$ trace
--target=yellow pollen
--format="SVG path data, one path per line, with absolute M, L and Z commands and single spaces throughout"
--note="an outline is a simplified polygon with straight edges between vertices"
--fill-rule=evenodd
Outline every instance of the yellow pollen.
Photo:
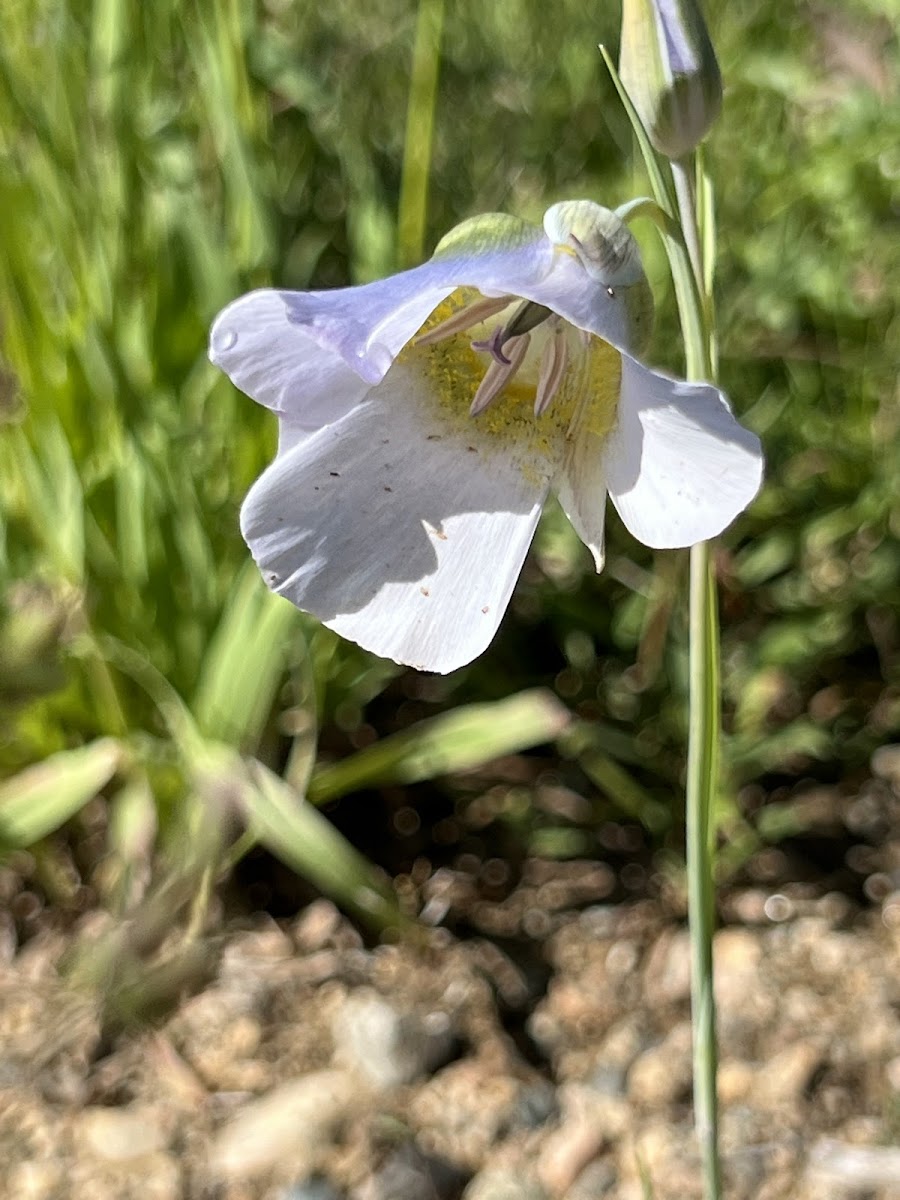
M 552 353 L 551 340 L 559 335 L 559 323 L 551 320 L 532 329 L 527 354 L 500 394 L 474 417 L 468 413 L 492 360 L 488 353 L 472 350 L 471 342 L 485 340 L 511 316 L 519 302 L 513 297 L 508 307 L 463 330 L 424 345 L 416 341 L 460 311 L 485 299 L 474 288 L 459 288 L 436 308 L 398 357 L 398 361 L 423 374 L 431 385 L 425 390 L 435 406 L 441 427 L 449 426 L 481 452 L 513 450 L 524 458 L 558 462 L 567 442 L 582 432 L 604 439 L 616 424 L 621 375 L 620 353 L 606 343 L 563 323 L 562 328 L 566 341 L 566 363 L 551 401 L 537 416 L 534 411 L 544 353 Z

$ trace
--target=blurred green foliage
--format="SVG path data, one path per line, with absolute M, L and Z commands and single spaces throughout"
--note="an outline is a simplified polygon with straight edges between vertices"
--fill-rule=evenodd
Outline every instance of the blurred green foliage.
M 210 775 L 243 791 L 235 808 L 286 803 L 273 776 L 252 794 L 253 770 L 222 768 L 236 749 L 282 771 L 299 796 L 311 774 L 317 728 L 331 757 L 461 703 L 495 701 L 538 683 L 552 688 L 577 717 L 559 742 L 554 775 L 595 797 L 594 820 L 627 815 L 656 835 L 677 826 L 685 726 L 686 649 L 682 555 L 646 552 L 612 523 L 609 567 L 600 579 L 558 511 L 547 516 L 500 637 L 482 661 L 448 680 L 418 680 L 343 643 L 264 591 L 237 532 L 237 506 L 273 449 L 273 423 L 206 363 L 205 331 L 217 310 L 245 289 L 271 281 L 298 288 L 368 280 L 397 265 L 396 231 L 416 8 L 410 0 L 319 5 L 241 0 L 20 0 L 5 13 L 0 68 L 0 771 L 8 777 L 46 759 L 62 776 L 55 799 L 40 776 L 44 799 L 32 836 L 42 839 L 84 793 L 84 746 L 109 799 L 110 894 L 159 846 L 184 861 Z M 726 834 L 749 817 L 734 800 L 742 784 L 852 775 L 900 727 L 898 337 L 900 105 L 889 0 L 718 3 L 710 20 L 726 83 L 725 112 L 708 145 L 717 190 L 722 378 L 738 412 L 763 436 L 769 463 L 766 490 L 718 549 L 726 675 Z M 627 123 L 595 47 L 617 43 L 617 6 L 558 0 L 551 21 L 541 0 L 485 5 L 466 0 L 446 7 L 437 93 L 427 243 L 472 212 L 501 208 L 534 220 L 556 199 L 587 195 L 613 206 L 644 190 Z M 663 255 L 651 229 L 639 230 L 660 308 L 651 359 L 678 371 L 678 335 Z M 519 820 L 517 826 L 552 850 L 547 813 Z M 550 721 L 518 739 L 523 746 L 559 732 Z M 366 758 L 346 774 L 356 788 L 369 781 Z M 506 732 L 482 757 L 516 748 Z M 560 852 L 595 848 L 560 834 Z M 20 799 L 14 845 L 23 846 Z

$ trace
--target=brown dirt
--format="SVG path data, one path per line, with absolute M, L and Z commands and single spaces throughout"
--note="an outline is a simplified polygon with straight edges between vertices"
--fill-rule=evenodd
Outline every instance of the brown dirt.
M 658 1200 L 689 1200 L 702 1194 L 690 1109 L 689 951 L 686 930 L 671 904 L 649 899 L 613 905 L 591 902 L 609 889 L 601 867 L 536 861 L 526 863 L 520 885 L 504 901 L 469 904 L 467 939 L 434 929 L 426 946 L 390 945 L 370 948 L 327 901 L 314 901 L 290 923 L 264 917 L 233 924 L 215 945 L 212 979 L 156 1024 L 114 1032 L 92 993 L 65 984 L 63 966 L 72 938 L 41 932 L 8 960 L 0 973 L 0 1196 L 24 1200 L 497 1200 L 640 1200 L 645 1176 Z M 900 892 L 885 891 L 879 904 L 861 908 L 840 895 L 786 887 L 731 891 L 716 948 L 721 1060 L 722 1140 L 729 1200 L 819 1200 L 823 1197 L 900 1197 L 900 976 Z M 440 920 L 467 896 L 467 881 L 446 870 L 428 882 L 433 915 Z

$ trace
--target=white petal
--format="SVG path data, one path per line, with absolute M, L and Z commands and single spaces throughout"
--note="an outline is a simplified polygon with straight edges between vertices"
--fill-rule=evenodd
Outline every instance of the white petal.
M 634 536 L 653 549 L 685 547 L 721 533 L 754 498 L 762 482 L 763 460 L 759 439 L 736 421 L 722 393 L 708 384 L 680 382 L 650 370 L 624 354 L 618 424 L 607 442 L 604 455 L 609 493 L 624 523 Z
M 397 363 L 381 386 L 346 417 L 312 435 L 278 458 L 253 487 L 241 511 L 242 531 L 269 586 L 343 635 L 379 654 L 425 670 L 448 672 L 470 661 L 488 645 L 504 612 L 533 535 L 552 472 L 550 460 L 530 452 L 526 444 L 509 449 L 479 421 L 446 409 L 426 394 L 419 372 Z
M 279 456 L 286 453 L 300 442 L 308 439 L 315 431 L 282 417 L 278 423 L 278 445 L 277 452 Z
M 617 423 L 621 388 L 622 356 L 610 346 L 596 339 L 591 339 L 581 364 L 583 396 L 568 429 L 567 448 L 561 476 L 556 485 L 560 503 L 578 535 L 591 551 L 597 572 L 601 572 L 605 561 L 604 538 L 607 491 L 605 451 L 612 430 Z
M 603 442 L 582 429 L 572 443 L 563 473 L 556 485 L 559 502 L 579 537 L 592 553 L 597 572 L 602 571 L 605 560 L 604 539 L 606 502 L 607 496 L 603 457 Z
M 306 328 L 291 318 L 291 293 L 260 289 L 235 301 L 219 314 L 211 330 L 209 352 L 210 359 L 230 376 L 236 386 L 259 403 L 280 414 L 289 415 L 296 424 L 311 429 L 340 418 L 362 399 L 371 385 L 346 363 L 334 349 L 317 343 Z

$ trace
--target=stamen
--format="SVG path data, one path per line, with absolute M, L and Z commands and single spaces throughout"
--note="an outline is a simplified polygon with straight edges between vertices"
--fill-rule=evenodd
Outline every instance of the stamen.
M 510 355 L 508 363 L 502 363 L 495 360 L 491 362 L 475 394 L 469 411 L 471 416 L 477 416 L 482 412 L 495 400 L 515 374 L 526 355 L 530 341 L 530 335 L 526 334 L 509 340 Z
M 478 324 L 501 311 L 512 303 L 512 298 L 504 296 L 500 297 L 485 298 L 463 307 L 415 339 L 415 345 L 426 345 L 435 343 Z
M 541 361 L 539 378 L 536 390 L 534 410 L 535 417 L 540 417 L 546 410 L 558 392 L 568 361 L 568 352 L 566 331 L 562 325 L 557 323 L 554 328 L 552 336 L 545 347 Z

